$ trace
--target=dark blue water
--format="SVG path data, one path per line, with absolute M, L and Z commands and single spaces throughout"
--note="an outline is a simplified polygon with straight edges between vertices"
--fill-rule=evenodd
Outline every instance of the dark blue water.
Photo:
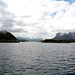
M 62 44 L 58 43 L 46 43 L 30 42 L 26 42 L 24 43 L 0 43 L 0 75 L 75 75 L 75 44 L 73 43 L 60 43 Z

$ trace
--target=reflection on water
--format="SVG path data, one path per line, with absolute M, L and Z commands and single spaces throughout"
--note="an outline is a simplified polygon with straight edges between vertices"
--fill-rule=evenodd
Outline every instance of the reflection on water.
M 62 44 L 56 43 L 46 43 L 30 42 L 26 42 L 24 43 L 0 43 L 0 75 L 75 75 L 75 44 L 73 43 L 60 43 Z

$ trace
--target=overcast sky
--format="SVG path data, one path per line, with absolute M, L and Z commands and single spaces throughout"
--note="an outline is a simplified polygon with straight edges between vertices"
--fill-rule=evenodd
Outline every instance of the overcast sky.
M 75 32 L 75 0 L 0 0 L 0 30 L 6 30 L 12 33 L 16 36 L 24 37 L 28 37 L 33 38 L 31 37 L 37 38 L 35 37 L 46 38 L 50 38 L 54 37 L 57 32 Z

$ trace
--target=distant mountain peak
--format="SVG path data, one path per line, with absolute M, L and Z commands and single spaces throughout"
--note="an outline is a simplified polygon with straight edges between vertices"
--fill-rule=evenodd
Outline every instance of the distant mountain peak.
M 67 33 L 57 33 L 55 37 L 52 39 L 59 40 L 75 40 L 75 33 L 74 32 L 71 32 Z

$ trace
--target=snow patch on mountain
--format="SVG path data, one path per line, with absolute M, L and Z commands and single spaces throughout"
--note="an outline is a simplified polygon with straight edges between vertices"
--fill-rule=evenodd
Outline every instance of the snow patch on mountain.
M 59 40 L 75 40 L 75 33 L 71 32 L 67 33 L 57 33 L 55 37 L 52 39 Z

